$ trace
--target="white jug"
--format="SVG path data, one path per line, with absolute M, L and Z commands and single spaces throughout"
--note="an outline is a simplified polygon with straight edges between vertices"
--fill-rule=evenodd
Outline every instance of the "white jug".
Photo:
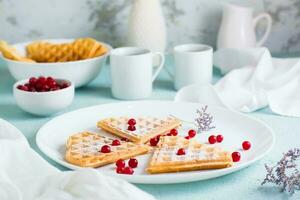
M 161 4 L 159 0 L 133 0 L 132 6 L 129 18 L 129 23 L 127 39 L 126 46 L 137 46 L 149 49 L 154 52 L 164 52 L 166 45 L 166 26 L 164 16 L 162 10 Z
M 238 49 L 261 46 L 266 40 L 269 35 L 271 28 L 272 24 L 272 20 L 271 16 L 267 13 L 262 13 L 257 16 L 253 19 L 253 12 L 252 8 L 231 4 L 225 4 L 223 8 L 223 15 L 221 24 L 218 35 L 217 46 L 218 49 L 225 48 L 238 48 Z M 264 34 L 261 39 L 257 43 L 255 29 L 258 22 L 262 19 L 266 19 L 267 23 L 266 30 Z

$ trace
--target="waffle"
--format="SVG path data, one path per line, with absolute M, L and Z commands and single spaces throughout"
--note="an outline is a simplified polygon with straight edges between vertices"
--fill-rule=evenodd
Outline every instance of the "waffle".
M 6 58 L 17 61 L 30 62 L 35 62 L 34 60 L 21 56 L 16 50 L 16 49 L 7 44 L 5 41 L 0 41 L 0 51 L 3 55 Z
M 68 162 L 81 167 L 98 167 L 115 162 L 119 159 L 128 159 L 128 158 L 147 153 L 149 148 L 148 146 L 144 145 L 139 145 L 129 142 L 122 142 L 121 140 L 121 145 L 117 146 L 111 146 L 113 139 L 96 134 L 87 132 L 82 132 L 69 137 L 66 145 L 66 149 L 65 158 Z M 110 145 L 111 149 L 111 153 L 104 153 L 98 152 L 104 144 Z
M 204 144 L 197 143 L 195 140 L 187 140 L 179 136 L 165 136 L 160 138 L 160 142 L 159 142 L 158 147 L 154 152 L 153 156 L 146 171 L 151 174 L 162 173 L 174 172 L 189 171 L 211 169 L 215 169 L 224 168 L 232 166 L 232 159 L 230 153 L 224 151 L 219 148 Z M 178 148 L 184 148 L 186 153 L 185 155 L 177 155 Z
M 92 58 L 103 55 L 107 52 L 107 48 L 102 45 L 102 44 L 91 38 L 79 38 L 70 43 L 54 44 L 48 42 L 40 41 L 35 42 L 28 44 L 26 48 L 27 56 L 32 59 L 38 62 L 62 62 L 75 61 L 87 59 Z
M 146 143 L 150 139 L 158 135 L 162 135 L 168 133 L 168 131 L 181 125 L 181 121 L 176 118 L 172 117 L 168 117 L 164 119 L 160 119 L 155 117 L 149 117 L 141 118 L 143 117 L 136 118 L 136 126 L 135 124 L 136 130 L 132 131 L 127 130 L 129 117 L 118 117 L 116 118 L 107 118 L 102 120 L 97 123 L 97 126 L 110 133 L 129 140 L 135 143 Z

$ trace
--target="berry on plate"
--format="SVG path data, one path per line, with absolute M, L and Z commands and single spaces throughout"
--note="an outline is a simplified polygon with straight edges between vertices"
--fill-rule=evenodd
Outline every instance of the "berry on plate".
M 110 153 L 111 151 L 111 149 L 109 145 L 104 145 L 102 146 L 100 151 L 103 153 Z
M 125 167 L 123 171 L 123 174 L 132 175 L 134 172 L 134 170 L 130 167 Z
M 251 147 L 251 143 L 248 141 L 244 141 L 242 144 L 243 149 L 245 150 L 249 150 Z
M 219 143 L 221 143 L 223 140 L 224 139 L 222 135 L 217 135 L 216 137 L 216 141 Z
M 159 137 L 154 137 L 150 139 L 150 145 L 152 146 L 156 146 L 157 145 L 159 141 Z
M 135 131 L 136 129 L 137 128 L 133 125 L 129 125 L 127 130 L 131 131 Z
M 208 138 L 208 142 L 211 144 L 215 144 L 217 141 L 217 140 L 216 136 L 212 135 Z
M 233 152 L 232 154 L 232 158 L 233 162 L 237 162 L 240 161 L 241 157 L 240 153 L 238 152 Z
M 116 173 L 121 174 L 124 172 L 124 167 L 117 167 L 116 169 Z
M 175 129 L 171 129 L 169 133 L 170 135 L 177 136 L 178 135 L 178 131 Z
M 119 140 L 117 139 L 116 139 L 112 141 L 112 146 L 117 146 L 121 144 Z
M 124 169 L 125 165 L 125 161 L 121 159 L 120 159 L 116 161 L 116 165 L 118 168 L 122 168 L 123 167 Z
M 192 129 L 188 131 L 188 134 L 190 138 L 192 138 L 196 136 L 196 131 Z
M 178 148 L 177 155 L 185 155 L 185 149 L 184 148 L 180 148 L 179 150 Z
M 136 125 L 136 120 L 132 118 L 128 120 L 128 125 L 132 126 Z
M 134 168 L 136 168 L 138 165 L 138 160 L 134 158 L 130 158 L 128 162 L 129 167 Z

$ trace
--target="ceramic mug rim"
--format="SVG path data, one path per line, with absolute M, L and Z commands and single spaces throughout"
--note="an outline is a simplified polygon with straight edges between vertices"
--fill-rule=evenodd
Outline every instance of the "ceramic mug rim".
M 141 47 L 136 47 L 132 46 L 130 47 L 119 47 L 112 50 L 110 51 L 111 55 L 125 57 L 133 57 L 146 55 L 151 53 L 152 52 L 148 49 Z
M 214 49 L 210 46 L 205 44 L 196 43 L 192 43 L 190 44 L 184 44 L 178 45 L 174 47 L 174 52 L 180 53 L 193 54 L 200 54 L 205 52 L 209 52 L 213 50 Z

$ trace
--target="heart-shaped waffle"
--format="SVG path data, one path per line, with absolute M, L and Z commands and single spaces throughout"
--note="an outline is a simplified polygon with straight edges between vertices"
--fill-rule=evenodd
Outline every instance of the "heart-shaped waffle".
M 171 129 L 176 128 L 181 125 L 181 121 L 178 119 L 170 116 L 163 119 L 158 118 L 154 117 L 142 117 L 136 118 L 135 130 L 133 131 L 128 130 L 128 123 L 129 117 L 125 117 L 107 118 L 102 120 L 97 123 L 97 126 L 110 133 L 129 140 L 136 143 L 146 143 L 150 139 L 158 135 L 162 135 L 168 133 Z
M 179 136 L 165 136 L 160 138 L 160 142 L 159 142 L 158 147 L 154 152 L 153 156 L 147 169 L 146 170 L 147 172 L 152 174 L 159 173 L 176 172 L 197 170 L 214 169 L 224 168 L 232 166 L 232 159 L 230 153 L 222 150 L 220 148 L 209 145 L 199 143 L 194 140 L 188 140 Z M 179 148 L 184 148 L 185 154 L 183 155 L 177 155 Z
M 116 146 L 111 146 L 113 139 L 96 134 L 88 132 L 84 132 L 73 135 L 69 137 L 66 145 L 67 149 L 66 150 L 65 158 L 68 162 L 81 167 L 98 167 L 115 162 L 119 159 L 128 159 L 128 158 L 147 153 L 150 148 L 146 145 L 140 144 L 136 144 L 129 142 L 120 141 L 120 145 Z M 106 153 L 102 153 L 100 150 L 103 145 L 109 145 L 112 152 Z

